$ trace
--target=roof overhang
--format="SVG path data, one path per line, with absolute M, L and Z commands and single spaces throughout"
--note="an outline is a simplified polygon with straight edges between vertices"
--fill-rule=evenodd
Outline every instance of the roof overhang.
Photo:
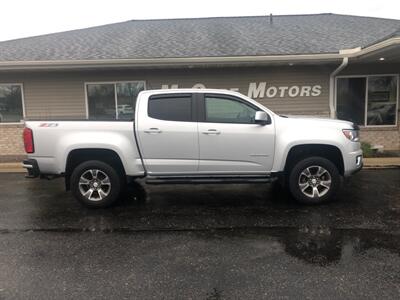
M 369 46 L 365 48 L 344 49 L 337 53 L 281 55 L 257 56 L 234 56 L 212 57 L 185 57 L 163 58 L 125 59 L 76 60 L 60 60 L 38 61 L 6 61 L 0 62 L 0 71 L 5 70 L 48 70 L 71 69 L 128 68 L 168 67 L 187 66 L 203 66 L 248 65 L 260 65 L 300 63 L 310 63 L 314 64 L 319 63 L 334 63 L 341 60 L 346 56 L 350 59 L 363 57 L 386 48 L 400 45 L 400 37 L 394 37 Z
M 320 61 L 328 63 L 337 61 L 341 57 L 334 54 L 308 54 L 306 55 L 282 55 L 260 56 L 242 56 L 208 57 L 192 57 L 156 58 L 134 59 L 113 59 L 91 60 L 78 60 L 24 61 L 14 61 L 0 62 L 0 70 L 25 70 L 78 69 L 125 68 L 132 68 L 130 67 L 140 68 L 155 67 L 159 68 L 163 67 L 196 66 L 205 66 L 252 65 L 291 63 L 303 62 L 303 63 Z

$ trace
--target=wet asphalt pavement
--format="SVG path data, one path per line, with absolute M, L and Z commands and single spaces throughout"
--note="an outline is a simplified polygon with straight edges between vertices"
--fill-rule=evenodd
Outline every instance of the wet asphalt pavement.
M 63 190 L 63 179 L 51 181 L 25 179 L 22 174 L 0 174 L 0 299 L 41 299 L 68 298 L 192 299 L 351 298 L 373 298 L 394 299 L 400 297 L 400 169 L 394 170 L 364 170 L 345 183 L 335 202 L 326 205 L 309 207 L 296 204 L 280 189 L 272 185 L 209 185 L 147 186 L 135 183 L 117 206 L 107 209 L 88 209 L 82 206 Z

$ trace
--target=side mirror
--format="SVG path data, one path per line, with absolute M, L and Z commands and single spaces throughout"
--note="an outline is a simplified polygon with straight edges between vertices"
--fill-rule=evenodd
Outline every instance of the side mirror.
M 271 120 L 269 116 L 266 112 L 262 111 L 257 111 L 255 115 L 255 123 L 257 124 L 264 125 L 271 124 Z

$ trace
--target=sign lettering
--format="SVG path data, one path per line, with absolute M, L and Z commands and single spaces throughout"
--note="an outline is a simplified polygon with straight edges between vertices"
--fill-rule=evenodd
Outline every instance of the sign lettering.
M 308 97 L 317 97 L 321 95 L 322 91 L 322 85 L 304 85 L 280 86 L 270 85 L 266 82 L 250 82 L 248 88 L 247 92 L 247 96 L 254 99 L 263 98 L 285 98 Z M 179 88 L 179 84 L 162 84 L 161 89 L 175 89 Z M 202 83 L 197 83 L 192 86 L 192 88 L 202 89 L 207 87 Z M 226 88 L 233 91 L 239 91 L 239 88 L 236 87 Z

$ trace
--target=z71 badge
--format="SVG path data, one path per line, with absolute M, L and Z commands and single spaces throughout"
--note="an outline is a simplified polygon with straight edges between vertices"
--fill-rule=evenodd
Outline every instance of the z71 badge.
M 58 123 L 42 123 L 38 126 L 41 127 L 57 127 L 58 125 Z

